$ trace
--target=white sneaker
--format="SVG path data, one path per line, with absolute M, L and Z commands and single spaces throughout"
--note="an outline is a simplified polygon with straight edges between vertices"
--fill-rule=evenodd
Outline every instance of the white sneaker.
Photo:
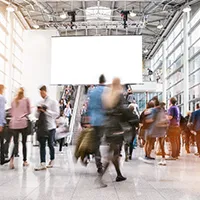
M 52 159 L 50 162 L 49 160 L 49 164 L 45 167 L 49 168 L 53 168 L 54 162 Z
M 41 163 L 41 165 L 35 168 L 35 171 L 39 171 L 46 170 L 46 163 Z
M 166 166 L 166 161 L 167 160 L 163 159 L 157 164 L 159 165 Z

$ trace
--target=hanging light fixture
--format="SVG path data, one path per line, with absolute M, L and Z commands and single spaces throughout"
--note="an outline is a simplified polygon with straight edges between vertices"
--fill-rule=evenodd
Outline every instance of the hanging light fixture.
M 188 4 L 183 10 L 183 12 L 188 13 L 191 11 L 191 8 Z
M 156 27 L 159 29 L 162 29 L 164 27 L 162 23 L 158 23 L 160 24 Z
M 39 29 L 40 27 L 37 23 L 33 24 L 32 28 L 33 27 L 35 29 Z
M 10 3 L 6 8 L 7 11 L 10 12 L 14 12 L 15 10 L 14 6 Z
M 63 11 L 60 15 L 61 20 L 62 19 L 66 19 L 67 17 L 67 16 L 64 10 Z
M 137 15 L 135 12 L 131 11 L 130 12 L 130 16 L 132 17 L 136 17 Z

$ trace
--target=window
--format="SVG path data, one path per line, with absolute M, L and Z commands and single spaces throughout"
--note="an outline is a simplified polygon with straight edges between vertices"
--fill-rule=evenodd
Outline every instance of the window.
M 183 32 L 182 34 L 181 31 L 182 33 L 183 27 L 183 20 L 181 20 L 176 26 L 172 32 L 170 34 L 167 39 L 167 47 L 171 46 L 169 45 L 174 45 L 173 42 L 174 44 L 174 40 L 176 40 L 176 39 L 178 40 L 177 41 L 181 39 L 182 37 L 183 39 Z M 177 38 L 178 35 L 181 33 L 181 34 L 182 35 L 178 37 L 178 39 Z
M 199 93 L 200 89 L 200 84 L 194 87 L 189 90 L 189 100 L 193 100 L 199 98 L 200 98 L 200 91 Z
M 190 22 L 190 26 L 191 28 L 199 21 L 200 9 L 199 9 L 192 18 Z
M 194 73 L 193 74 L 189 76 L 189 86 L 192 87 L 192 86 L 200 83 L 200 67 L 199 70 Z M 199 92 L 200 94 L 200 91 Z
M 106 20 L 110 21 L 111 19 L 111 9 L 109 8 L 103 7 L 99 6 L 101 7 L 91 7 L 87 8 L 85 12 L 86 16 L 86 20 L 88 21 L 97 20 Z
M 4 72 L 5 62 L 5 61 L 1 56 L 0 58 L 0 71 Z
M 5 31 L 3 30 L 1 26 L 0 27 L 0 42 L 4 44 L 5 46 L 6 44 L 6 35 L 7 35 Z
M 3 13 L 0 12 L 0 22 L 5 28 L 7 26 L 7 22 L 5 17 L 4 17 Z

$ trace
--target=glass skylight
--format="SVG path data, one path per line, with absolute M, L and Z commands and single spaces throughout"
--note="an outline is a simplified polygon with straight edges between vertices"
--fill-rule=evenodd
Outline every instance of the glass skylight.
M 87 22 L 88 21 L 110 21 L 111 19 L 111 9 L 109 8 L 99 6 L 99 7 L 97 6 L 95 7 L 91 7 L 87 8 L 85 12 Z

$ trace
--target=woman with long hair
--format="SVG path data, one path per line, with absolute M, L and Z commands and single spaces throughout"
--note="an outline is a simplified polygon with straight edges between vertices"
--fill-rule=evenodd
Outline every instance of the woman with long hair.
M 104 107 L 105 107 L 107 117 L 105 125 L 105 132 L 106 140 L 109 145 L 108 156 L 108 158 L 104 165 L 104 170 L 102 174 L 101 173 L 99 179 L 101 187 L 106 187 L 106 186 L 102 181 L 102 177 L 105 173 L 111 161 L 114 165 L 117 174 L 116 181 L 118 182 L 126 180 L 126 178 L 122 176 L 119 163 L 120 147 L 121 144 L 123 140 L 123 132 L 121 127 L 120 124 L 122 114 L 121 112 L 123 105 L 123 93 L 121 84 L 119 78 L 114 78 L 112 83 L 110 87 L 107 91 L 105 91 L 102 98 Z
M 10 122 L 9 127 L 12 131 L 14 139 L 14 146 L 13 151 L 11 157 L 10 164 L 10 168 L 13 169 L 14 169 L 14 156 L 18 150 L 18 146 L 19 136 L 20 132 L 22 135 L 23 155 L 23 166 L 27 166 L 29 165 L 27 161 L 27 148 L 26 146 L 27 138 L 28 116 L 31 112 L 29 99 L 25 97 L 24 93 L 24 89 L 22 88 L 23 87 L 19 88 L 18 92 L 11 105 L 10 114 L 11 114 L 11 118 Z

